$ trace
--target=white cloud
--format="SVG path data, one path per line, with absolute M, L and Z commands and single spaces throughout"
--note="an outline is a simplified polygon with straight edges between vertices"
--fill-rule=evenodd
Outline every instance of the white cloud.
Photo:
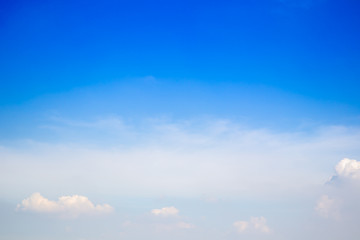
M 99 205 L 94 205 L 87 197 L 83 196 L 76 195 L 70 196 L 65 196 L 59 197 L 58 201 L 51 201 L 44 197 L 39 193 L 34 193 L 28 198 L 24 199 L 21 203 L 17 205 L 17 210 L 37 212 L 40 213 L 55 213 L 65 217 L 77 217 L 83 214 L 101 214 L 113 212 L 113 208 L 107 204 Z
M 316 203 L 315 210 L 318 214 L 324 218 L 340 220 L 338 219 L 350 218 L 356 215 L 359 196 L 358 190 L 360 186 L 359 184 L 360 176 L 360 162 L 356 160 L 347 158 L 344 158 L 338 162 L 335 167 L 336 174 L 332 176 L 325 189 L 326 193 L 321 196 Z M 344 181 L 337 181 L 342 180 Z
M 154 226 L 157 230 L 158 231 L 162 232 L 163 231 L 169 231 L 185 229 L 191 229 L 195 227 L 195 225 L 182 221 L 177 221 L 179 220 L 178 216 L 179 210 L 172 206 L 170 207 L 166 207 L 159 209 L 155 209 L 151 210 L 151 214 L 156 216 L 167 217 L 177 217 L 175 218 L 168 219 L 170 218 L 168 218 L 161 220 L 166 222 L 159 223 L 155 223 Z
M 357 161 L 352 159 L 344 158 L 336 165 L 335 169 L 338 176 L 341 177 L 353 179 L 360 179 L 360 161 Z
M 233 223 L 233 225 L 239 233 L 250 232 L 256 232 L 267 233 L 271 233 L 271 229 L 267 226 L 267 221 L 265 217 L 261 216 L 262 217 L 251 217 L 249 221 L 237 221 Z
M 150 212 L 154 215 L 157 216 L 169 217 L 167 216 L 177 216 L 177 215 L 179 211 L 179 210 L 172 206 L 170 207 L 166 207 L 159 209 L 154 209 Z

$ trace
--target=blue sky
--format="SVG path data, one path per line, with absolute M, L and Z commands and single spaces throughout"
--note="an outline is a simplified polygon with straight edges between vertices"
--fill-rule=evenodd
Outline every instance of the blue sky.
M 329 1 L 266 0 L 260 1 L 221 2 L 181 1 L 138 2 L 120 1 L 87 2 L 57 1 L 14 1 L 2 4 L 3 12 L 1 20 L 1 66 L 0 77 L 2 84 L 0 102 L 3 109 L 10 109 L 14 106 L 22 106 L 40 97 L 91 87 L 100 89 L 106 85 L 117 85 L 121 94 L 115 98 L 101 100 L 108 108 L 108 114 L 115 114 L 146 117 L 168 114 L 178 117 L 198 117 L 195 115 L 212 115 L 228 118 L 236 118 L 248 115 L 251 121 L 257 121 L 267 109 L 278 114 L 282 109 L 287 118 L 295 117 L 336 124 L 343 122 L 356 124 L 360 104 L 357 92 L 359 73 L 359 47 L 360 35 L 357 29 L 360 19 L 358 12 L 359 7 L 357 1 Z M 6 119 L 9 113 L 5 111 L 2 118 Z
M 260 1 L 205 1 L 104 1 L 100 3 L 96 1 L 51 1 L 14 1 L 2 4 L 1 33 L 1 79 L 3 79 L 1 104 L 15 103 L 30 99 L 41 94 L 51 93 L 94 84 L 110 82 L 117 79 L 151 76 L 163 79 L 180 80 L 184 79 L 209 83 L 230 82 L 267 85 L 287 91 L 315 98 L 359 106 L 359 100 L 356 94 L 356 81 L 359 75 L 358 64 L 360 34 L 357 30 L 360 19 L 358 12 L 359 2 L 346 0 L 342 2 L 325 0 L 302 1 L 292 0 L 264 0 Z
M 168 239 L 250 240 L 273 239 L 356 239 L 360 210 L 358 206 L 360 179 L 360 99 L 359 95 L 360 63 L 360 2 L 353 0 L 336 1 L 331 0 L 154 1 L 16 1 L 0 2 L 0 239 L 72 239 Z

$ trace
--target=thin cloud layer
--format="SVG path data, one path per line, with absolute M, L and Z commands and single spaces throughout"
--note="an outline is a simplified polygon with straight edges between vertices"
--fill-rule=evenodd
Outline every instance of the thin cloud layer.
M 84 214 L 106 214 L 112 212 L 113 208 L 108 204 L 98 205 L 94 205 L 87 197 L 83 196 L 76 195 L 70 196 L 65 196 L 59 197 L 58 201 L 52 201 L 44 197 L 39 193 L 34 193 L 28 198 L 24 199 L 21 203 L 17 205 L 17 210 L 34 212 L 41 213 L 47 213 L 58 214 L 64 217 L 77 217 Z
M 295 192 L 310 187 L 328 177 L 330 173 L 323 171 L 323 166 L 343 157 L 344 151 L 353 156 L 357 154 L 360 141 L 360 129 L 352 129 L 337 127 L 326 127 L 316 130 L 313 134 L 286 132 L 274 132 L 264 129 L 248 129 L 226 120 L 209 120 L 209 122 L 166 123 L 162 122 L 147 123 L 140 127 L 132 126 L 124 127 L 132 132 L 128 134 L 119 133 L 119 141 L 116 147 L 99 146 L 95 147 L 84 144 L 78 144 L 66 142 L 57 144 L 32 141 L 22 143 L 23 148 L 21 152 L 12 147 L 5 146 L 0 149 L 0 158 L 4 159 L 0 171 L 0 182 L 6 183 L 22 195 L 28 189 L 41 188 L 52 194 L 57 194 L 52 190 L 60 188 L 64 191 L 102 193 L 114 193 L 120 195 L 158 196 L 165 194 L 173 196 L 196 196 L 201 195 L 218 197 L 235 196 L 240 192 L 251 195 L 280 194 L 289 189 Z M 86 132 L 96 131 L 97 139 L 106 140 L 108 134 L 89 128 Z M 83 178 L 86 183 L 70 181 L 68 176 Z M 51 183 L 51 189 L 44 180 L 49 175 L 55 176 Z M 88 137 L 79 126 L 77 137 L 82 138 Z M 0 189 L 6 192 L 7 186 L 0 184 Z M 116 123 L 111 132 L 118 132 Z M 126 144 L 135 140 L 131 147 Z M 148 130 L 142 133 L 142 127 Z M 20 181 L 23 177 L 28 181 Z M 67 132 L 65 127 L 61 132 Z M 95 189 L 90 186 L 100 186 Z M 18 168 L 19 164 L 25 167 Z M 62 174 L 67 170 L 67 175 Z
M 251 217 L 249 221 L 237 221 L 233 223 L 233 225 L 236 229 L 238 233 L 253 232 L 259 232 L 267 234 L 271 233 L 271 230 L 269 226 L 267 225 L 267 221 L 265 217 L 261 216 L 262 217 Z
M 233 225 L 237 230 L 240 234 L 241 233 L 247 230 L 249 226 L 249 222 L 245 221 L 237 221 L 233 223 Z
M 321 216 L 325 218 L 331 218 L 338 219 L 340 215 L 339 214 L 339 202 L 335 199 L 331 198 L 327 195 L 323 195 L 318 201 L 315 208 L 316 212 Z
M 166 207 L 159 209 L 154 209 L 150 212 L 154 215 L 157 216 L 169 217 L 170 216 L 177 216 L 177 215 L 179 211 L 179 210 L 172 206 L 170 207 Z

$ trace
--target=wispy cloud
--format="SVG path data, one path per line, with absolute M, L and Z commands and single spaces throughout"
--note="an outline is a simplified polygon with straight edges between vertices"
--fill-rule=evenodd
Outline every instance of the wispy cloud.
M 224 196 L 233 196 L 240 192 L 251 194 L 275 194 L 290 190 L 295 191 L 324 181 L 331 173 L 333 164 L 347 152 L 350 156 L 359 152 L 360 138 L 360 130 L 341 127 L 325 127 L 309 132 L 276 132 L 265 129 L 251 129 L 226 120 L 211 120 L 202 122 L 152 122 L 140 127 L 129 127 L 138 140 L 127 146 L 127 136 L 120 135 L 121 143 L 111 146 L 86 144 L 88 135 L 79 130 L 77 136 L 82 142 L 64 141 L 60 143 L 46 143 L 35 141 L 21 142 L 21 149 L 8 146 L 0 148 L 1 167 L 0 172 L 0 180 L 20 193 L 28 189 L 38 189 L 43 192 L 55 194 L 52 189 L 59 188 L 70 192 L 86 191 L 105 191 L 118 194 L 157 195 L 171 195 L 175 196 L 204 195 L 218 198 Z M 100 131 L 95 133 L 96 141 L 107 142 L 107 135 Z M 43 179 L 50 175 L 55 176 L 50 182 L 53 187 L 49 190 L 49 183 L 44 183 Z M 346 170 L 348 174 L 355 175 L 355 170 Z M 87 189 L 90 185 L 99 187 Z M 114 127 L 111 131 L 116 132 L 118 128 Z M 90 127 L 85 132 L 92 131 Z M 26 182 L 19 180 L 27 178 Z M 0 184 L 0 188 L 6 187 Z
M 172 206 L 173 207 L 166 207 L 159 209 L 154 209 L 150 212 L 154 215 L 157 216 L 169 217 L 170 216 L 177 216 L 179 212 L 180 211 L 176 208 Z
M 339 219 L 340 215 L 339 210 L 339 206 L 340 204 L 338 200 L 331 198 L 327 195 L 323 195 L 318 201 L 315 208 L 316 212 L 321 216 L 325 218 L 330 218 Z
M 254 232 L 258 232 L 268 234 L 272 232 L 272 231 L 268 225 L 267 226 L 267 221 L 265 217 L 261 216 L 262 217 L 251 217 L 249 221 L 237 221 L 233 223 L 233 225 L 237 231 L 239 233 Z

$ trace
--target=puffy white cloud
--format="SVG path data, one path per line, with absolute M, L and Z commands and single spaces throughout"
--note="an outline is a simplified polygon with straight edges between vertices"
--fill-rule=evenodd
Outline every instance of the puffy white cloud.
M 179 210 L 172 206 L 170 207 L 166 207 L 159 209 L 154 209 L 150 212 L 154 215 L 159 216 L 169 217 L 167 216 L 177 216 L 177 215 L 179 211 Z
M 65 196 L 59 197 L 58 201 L 52 201 L 44 197 L 39 193 L 34 193 L 28 198 L 24 199 L 21 203 L 17 205 L 17 210 L 28 211 L 43 213 L 56 213 L 62 216 L 67 217 L 77 217 L 82 214 L 101 214 L 113 212 L 113 208 L 107 204 L 99 205 L 94 205 L 87 197 L 83 196 L 76 195 L 70 196 Z
M 271 229 L 267 226 L 267 221 L 265 217 L 261 216 L 262 217 L 252 217 L 251 216 L 250 221 L 237 221 L 233 223 L 233 225 L 239 233 L 248 232 L 248 231 L 266 233 L 271 233 Z
M 360 179 L 360 161 L 357 161 L 352 159 L 344 158 L 337 164 L 335 168 L 336 172 L 339 177 L 343 177 L 353 179 Z

